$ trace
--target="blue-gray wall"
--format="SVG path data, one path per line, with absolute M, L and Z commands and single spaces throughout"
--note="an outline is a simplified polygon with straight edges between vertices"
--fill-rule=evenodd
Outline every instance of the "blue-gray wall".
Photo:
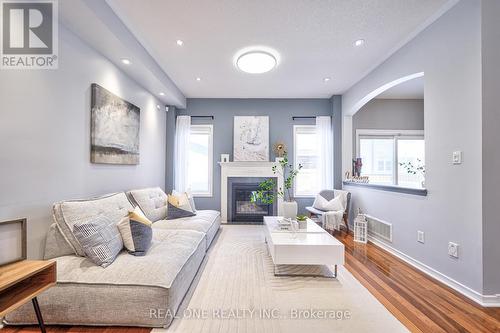
M 335 166 L 334 179 L 336 187 L 341 188 L 341 96 L 334 96 L 330 99 L 188 99 L 186 110 L 169 110 L 167 118 L 168 137 L 167 142 L 167 170 L 166 189 L 171 190 L 173 186 L 173 151 L 174 133 L 171 129 L 176 115 L 213 115 L 215 120 L 192 118 L 193 124 L 210 123 L 214 125 L 214 151 L 213 198 L 195 198 L 197 208 L 204 209 L 220 209 L 220 167 L 217 163 L 220 159 L 220 154 L 229 153 L 233 158 L 233 116 L 265 115 L 270 117 L 270 147 L 277 141 L 282 141 L 286 144 L 290 159 L 293 159 L 293 124 L 315 124 L 314 119 L 297 120 L 293 121 L 291 116 L 332 116 L 332 120 L 334 132 L 334 145 L 333 150 Z M 299 210 L 303 212 L 306 205 L 312 204 L 313 198 L 302 198 L 297 200 L 299 204 Z M 275 157 L 271 148 L 270 159 L 274 161 Z

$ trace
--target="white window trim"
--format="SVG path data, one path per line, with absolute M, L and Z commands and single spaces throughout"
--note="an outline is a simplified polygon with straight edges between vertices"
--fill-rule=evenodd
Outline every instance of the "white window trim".
M 308 128 L 315 129 L 317 125 L 293 125 L 293 165 L 296 170 L 298 167 L 296 146 L 297 138 L 297 128 Z M 296 186 L 296 182 L 293 182 L 293 194 L 294 198 L 313 198 L 315 197 L 317 193 L 313 194 L 297 194 Z
M 366 129 L 356 129 L 356 147 L 355 156 L 359 158 L 360 146 L 360 138 L 365 137 L 389 138 L 394 139 L 393 156 L 393 174 L 394 184 L 389 185 L 399 187 L 398 170 L 398 155 L 397 146 L 398 140 L 420 139 L 425 140 L 424 134 L 424 130 L 388 130 Z
M 209 192 L 191 192 L 192 197 L 213 197 L 213 134 L 214 136 L 213 128 L 213 124 L 197 124 L 195 125 L 191 124 L 191 130 L 210 128 L 209 143 L 208 158 L 209 188 Z

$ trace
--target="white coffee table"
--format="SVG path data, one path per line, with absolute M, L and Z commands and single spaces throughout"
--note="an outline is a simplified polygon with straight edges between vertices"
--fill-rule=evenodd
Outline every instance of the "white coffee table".
M 344 245 L 311 220 L 308 220 L 308 224 L 307 228 L 294 232 L 279 229 L 277 220 L 282 217 L 270 216 L 265 216 L 264 221 L 265 239 L 275 267 L 275 276 L 322 276 L 324 275 L 300 274 L 276 274 L 276 265 L 319 265 L 334 266 L 334 279 L 337 275 L 337 265 L 344 265 Z

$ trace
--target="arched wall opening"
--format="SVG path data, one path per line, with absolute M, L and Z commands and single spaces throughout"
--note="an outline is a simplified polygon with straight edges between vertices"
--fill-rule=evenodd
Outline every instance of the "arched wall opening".
M 424 72 L 420 72 L 405 76 L 384 84 L 366 95 L 353 105 L 349 116 L 350 133 L 350 154 L 349 158 L 353 163 L 346 176 L 354 178 L 358 181 L 381 185 L 418 189 L 425 189 L 425 152 L 424 129 Z

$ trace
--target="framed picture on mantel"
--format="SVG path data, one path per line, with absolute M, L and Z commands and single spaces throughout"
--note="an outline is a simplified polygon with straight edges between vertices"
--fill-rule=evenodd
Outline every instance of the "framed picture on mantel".
M 233 157 L 234 161 L 269 161 L 269 116 L 234 116 L 234 130 Z
M 0 221 L 0 266 L 27 259 L 26 224 L 26 218 L 8 221 Z

